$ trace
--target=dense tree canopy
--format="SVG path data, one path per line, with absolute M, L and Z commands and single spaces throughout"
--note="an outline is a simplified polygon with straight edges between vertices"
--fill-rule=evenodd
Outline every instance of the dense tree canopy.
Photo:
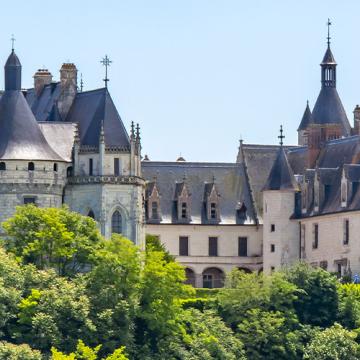
M 359 359 L 360 327 L 360 285 L 342 284 L 332 275 L 322 270 L 301 264 L 269 276 L 262 274 L 247 274 L 236 269 L 227 275 L 225 288 L 214 290 L 205 289 L 197 290 L 184 284 L 185 274 L 183 267 L 166 251 L 157 237 L 148 237 L 145 251 L 136 247 L 132 242 L 118 235 L 106 240 L 101 237 L 93 220 L 65 209 L 40 209 L 33 206 L 19 207 L 14 217 L 3 225 L 7 233 L 0 251 L 0 359 L 38 360 L 42 359 L 65 360 L 214 360 L 329 359 Z

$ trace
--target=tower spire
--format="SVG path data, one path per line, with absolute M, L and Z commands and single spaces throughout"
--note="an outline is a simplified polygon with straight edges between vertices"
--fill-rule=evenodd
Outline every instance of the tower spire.
M 103 80 L 105 83 L 105 87 L 107 88 L 109 80 L 108 75 L 108 68 L 111 64 L 112 62 L 106 54 L 105 57 L 99 62 L 105 66 L 105 78 Z

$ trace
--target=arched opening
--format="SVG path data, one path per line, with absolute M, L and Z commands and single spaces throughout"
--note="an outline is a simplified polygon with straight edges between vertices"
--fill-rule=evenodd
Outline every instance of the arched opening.
M 239 272 L 240 271 L 243 271 L 245 273 L 249 273 L 253 272 L 249 269 L 244 267 L 238 267 Z
M 35 166 L 33 162 L 29 162 L 28 165 L 28 171 L 34 171 L 35 170 Z
M 122 217 L 119 211 L 117 210 L 113 213 L 112 218 L 112 233 L 122 234 Z
M 4 162 L 0 162 L 0 171 L 5 171 L 6 169 L 6 163 Z
M 70 165 L 67 169 L 67 177 L 71 177 L 73 172 L 73 167 L 71 166 Z
M 195 273 L 192 269 L 188 268 L 185 268 L 186 281 L 185 279 L 184 283 L 192 286 L 195 287 Z
M 87 215 L 89 217 L 95 220 L 95 215 L 93 211 L 91 210 L 90 210 Z
M 224 286 L 224 282 L 225 276 L 223 271 L 217 268 L 212 267 L 205 270 L 204 270 L 202 275 L 203 277 L 203 287 L 206 288 L 220 288 Z
M 58 164 L 56 163 L 54 163 L 53 167 L 53 171 L 56 172 L 58 171 Z

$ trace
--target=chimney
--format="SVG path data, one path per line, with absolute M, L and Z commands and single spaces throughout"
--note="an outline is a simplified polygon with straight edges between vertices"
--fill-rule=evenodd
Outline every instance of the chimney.
M 34 74 L 33 79 L 34 77 L 34 89 L 37 97 L 38 96 L 41 94 L 41 93 L 45 85 L 49 85 L 52 81 L 52 74 L 47 70 L 49 69 L 38 69 L 38 71 Z
M 354 130 L 354 135 L 360 135 L 360 106 L 358 105 L 357 104 L 353 112 L 354 116 L 354 127 L 353 132 Z
M 77 93 L 77 70 L 76 66 L 72 63 L 64 63 L 60 70 L 60 80 L 61 92 L 57 103 L 59 112 L 62 120 L 65 120 L 68 113 L 75 97 Z

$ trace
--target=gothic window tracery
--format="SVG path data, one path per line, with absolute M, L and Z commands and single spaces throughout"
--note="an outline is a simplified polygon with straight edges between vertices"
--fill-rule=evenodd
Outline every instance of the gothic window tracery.
M 111 223 L 112 229 L 112 233 L 122 234 L 122 218 L 121 213 L 117 210 L 113 213 Z

